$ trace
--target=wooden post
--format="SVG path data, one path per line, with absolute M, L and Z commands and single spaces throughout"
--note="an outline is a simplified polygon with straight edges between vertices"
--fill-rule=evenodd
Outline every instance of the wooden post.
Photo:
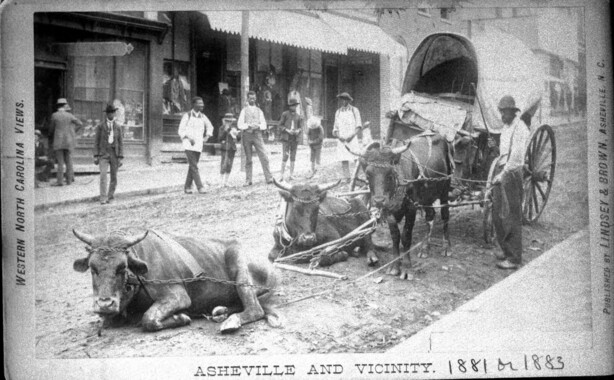
M 249 10 L 243 10 L 242 13 L 241 42 L 241 81 L 240 108 L 242 109 L 245 105 L 247 101 L 247 94 L 249 91 L 249 19 Z M 242 143 L 241 146 L 240 152 L 241 160 L 241 171 L 245 172 L 245 152 Z

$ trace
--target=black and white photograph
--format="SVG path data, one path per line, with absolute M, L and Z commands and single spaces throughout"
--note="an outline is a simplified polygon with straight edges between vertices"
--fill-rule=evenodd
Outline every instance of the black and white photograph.
M 614 219 L 611 31 L 607 1 L 308 1 L 40 1 L 4 1 L 0 4 L 2 115 L 2 221 L 5 378 L 189 379 L 211 377 L 339 378 L 374 379 L 573 376 L 613 374 L 612 264 Z

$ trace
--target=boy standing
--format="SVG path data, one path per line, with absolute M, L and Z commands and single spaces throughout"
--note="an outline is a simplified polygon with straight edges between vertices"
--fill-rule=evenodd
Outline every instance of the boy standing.
M 280 180 L 283 180 L 284 177 L 285 167 L 289 157 L 290 159 L 290 174 L 289 179 L 292 181 L 295 164 L 296 154 L 298 142 L 298 136 L 302 133 L 303 127 L 303 118 L 297 113 L 297 106 L 301 103 L 296 99 L 292 97 L 288 103 L 289 110 L 283 112 L 280 119 L 279 125 L 281 132 L 281 138 L 283 149 L 283 153 Z
M 218 140 L 221 145 L 221 169 L 220 171 L 222 179 L 223 187 L 227 187 L 230 172 L 231 172 L 235 154 L 237 149 L 237 143 L 240 139 L 238 128 L 234 123 L 236 120 L 232 113 L 226 113 L 222 119 L 223 123 L 218 134 Z
M 311 171 L 310 177 L 313 177 L 316 173 L 320 163 L 321 152 L 322 148 L 324 135 L 324 131 L 319 117 L 311 117 L 308 121 L 308 142 L 310 147 Z

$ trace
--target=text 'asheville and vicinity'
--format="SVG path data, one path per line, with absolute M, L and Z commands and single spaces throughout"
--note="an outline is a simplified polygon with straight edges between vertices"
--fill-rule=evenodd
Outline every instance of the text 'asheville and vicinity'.
M 309 364 L 299 367 L 293 364 L 263 365 L 212 365 L 198 366 L 193 376 L 198 378 L 203 377 L 230 377 L 234 376 L 255 377 L 289 377 L 306 375 L 315 377 L 354 376 L 409 375 L 420 376 L 427 374 L 444 373 L 450 375 L 470 375 L 496 373 L 513 373 L 519 371 L 538 373 L 554 372 L 565 369 L 564 357 L 550 354 L 537 354 L 533 353 L 511 358 L 499 357 L 490 359 L 484 358 L 475 359 L 461 358 L 442 361 L 438 363 L 428 362 L 371 363 L 337 364 Z
M 16 285 L 26 285 L 26 242 L 27 240 L 25 236 L 26 232 L 25 226 L 26 222 L 26 202 L 24 197 L 20 196 L 26 189 L 26 158 L 24 142 L 17 141 L 15 148 L 15 185 L 14 183 L 16 211 L 15 228 L 16 250 Z M 14 133 L 24 135 L 24 101 L 15 103 L 15 118 Z
M 614 221 L 611 217 L 612 208 L 609 202 L 610 198 L 609 189 L 610 185 L 609 170 L 609 154 L 612 150 L 608 145 L 609 142 L 607 117 L 608 108 L 605 71 L 606 65 L 604 61 L 601 61 L 596 64 L 602 70 L 597 76 L 599 86 L 598 90 L 599 104 L 599 124 L 598 122 L 599 137 L 597 141 L 598 163 L 598 183 L 599 205 L 599 245 L 603 253 L 603 261 L 604 265 L 603 274 L 603 314 L 612 315 L 611 307 L 611 290 L 612 286 L 610 265 L 611 261 L 611 246 L 612 228 Z

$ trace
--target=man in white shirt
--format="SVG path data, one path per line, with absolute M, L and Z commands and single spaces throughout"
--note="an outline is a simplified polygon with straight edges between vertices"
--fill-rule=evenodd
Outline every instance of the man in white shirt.
M 359 132 L 362 124 L 360 113 L 358 109 L 350 104 L 354 99 L 346 92 L 337 95 L 341 105 L 335 114 L 333 130 L 333 136 L 339 139 L 337 146 L 336 155 L 337 160 L 341 161 L 343 174 L 346 180 L 350 180 L 350 174 L 349 161 L 355 161 L 356 157 L 345 148 L 344 144 L 348 138 L 358 132 L 358 136 L 347 143 L 354 152 L 360 151 L 362 144 L 362 134 Z
M 192 193 L 192 182 L 196 184 L 198 193 L 206 193 L 201 180 L 198 168 L 198 164 L 203 148 L 204 141 L 213 135 L 213 127 L 210 121 L 202 112 L 204 108 L 204 100 L 200 97 L 194 97 L 192 100 L 192 109 L 182 117 L 178 130 L 178 134 L 182 140 L 182 144 L 186 154 L 189 166 L 184 189 L 186 194 Z
M 502 250 L 502 254 L 495 255 L 501 260 L 496 266 L 503 269 L 516 269 L 521 264 L 522 256 L 522 223 L 523 215 L 522 208 L 523 186 L 524 160 L 527 145 L 530 139 L 530 131 L 526 124 L 519 118 L 519 111 L 512 96 L 506 95 L 500 101 L 498 106 L 504 126 L 500 136 L 499 155 L 495 162 L 492 184 L 492 216 L 498 242 Z
M 266 183 L 272 183 L 272 176 L 269 167 L 269 162 L 267 153 L 264 147 L 264 142 L 262 136 L 262 132 L 267 130 L 267 124 L 262 110 L 256 106 L 256 93 L 251 90 L 248 94 L 248 105 L 241 110 L 238 120 L 238 127 L 242 134 L 241 138 L 246 157 L 245 170 L 246 168 L 246 181 L 244 186 L 248 186 L 252 185 L 252 173 L 253 161 L 252 159 L 253 153 L 252 149 L 255 149 L 263 169 Z

